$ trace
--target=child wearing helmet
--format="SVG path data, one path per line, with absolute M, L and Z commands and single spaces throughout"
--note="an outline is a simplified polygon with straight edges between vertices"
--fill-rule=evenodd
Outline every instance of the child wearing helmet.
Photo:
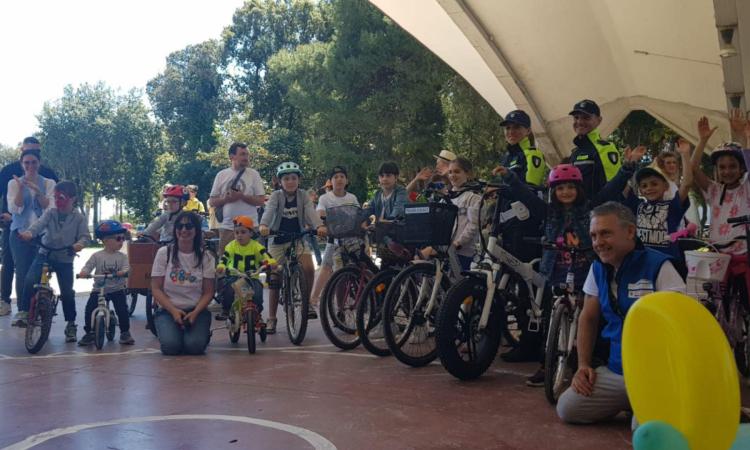
M 170 241 L 173 237 L 174 222 L 177 215 L 184 207 L 189 197 L 187 190 L 181 185 L 166 185 L 162 193 L 164 207 L 164 211 L 155 220 L 151 222 L 141 234 L 144 235 L 155 236 L 158 232 L 160 241 Z
M 114 274 L 121 278 L 107 279 L 103 281 L 105 297 L 113 304 L 117 315 L 120 332 L 119 343 L 125 345 L 134 345 L 134 340 L 129 331 L 130 326 L 126 292 L 126 276 L 129 270 L 128 257 L 120 251 L 129 231 L 120 222 L 113 220 L 104 220 L 98 224 L 95 230 L 95 237 L 103 242 L 104 249 L 92 254 L 78 275 L 82 278 L 87 278 L 93 272 L 97 274 Z M 95 287 L 92 291 L 85 308 L 85 334 L 78 342 L 78 346 L 88 346 L 94 343 L 94 337 L 91 316 L 98 303 L 99 285 L 95 283 Z
M 615 177 L 611 180 L 590 200 L 586 198 L 581 170 L 571 164 L 560 164 L 551 171 L 548 178 L 550 203 L 546 204 L 527 184 L 520 180 L 514 171 L 501 167 L 497 171 L 508 185 L 511 193 L 529 208 L 530 214 L 542 219 L 545 240 L 550 243 L 559 243 L 571 247 L 590 248 L 592 244 L 589 233 L 590 211 L 595 206 L 609 200 L 624 200 L 622 193 L 635 170 L 636 163 L 629 161 L 624 163 Z M 551 287 L 565 283 L 571 255 L 567 252 L 544 248 L 539 270 L 547 279 Z M 543 358 L 544 341 L 542 333 L 529 333 L 523 332 L 518 352 L 524 357 L 505 357 L 509 361 Z M 579 253 L 574 263 L 576 289 L 582 289 L 589 267 L 595 256 L 592 250 Z M 544 386 L 544 367 L 527 379 L 527 386 Z
M 228 269 L 234 269 L 240 272 L 254 272 L 264 265 L 276 265 L 275 260 L 267 253 L 266 248 L 255 239 L 254 222 L 249 216 L 237 216 L 233 218 L 235 240 L 229 242 L 225 247 L 224 252 L 216 269 L 217 279 L 217 292 L 219 292 L 223 311 L 221 315 L 217 316 L 217 320 L 225 320 L 228 312 L 234 300 L 234 290 L 231 285 L 238 279 L 232 276 L 224 276 Z M 263 311 L 263 286 L 259 281 L 254 279 L 251 287 L 254 292 L 253 301 L 256 305 L 258 313 Z
M 276 173 L 281 185 L 281 189 L 273 192 L 266 204 L 266 208 L 261 220 L 259 230 L 262 236 L 267 236 L 272 232 L 282 232 L 279 236 L 274 237 L 268 249 L 272 257 L 280 263 L 284 263 L 285 253 L 292 241 L 287 235 L 299 233 L 308 228 L 316 229 L 319 236 L 325 237 L 326 230 L 311 200 L 306 191 L 299 188 L 299 183 L 302 172 L 299 166 L 293 162 L 284 162 L 278 166 Z M 301 240 L 297 242 L 297 254 L 301 263 L 306 280 L 307 295 L 309 296 L 309 287 L 313 285 L 314 267 L 310 253 Z M 272 334 L 276 331 L 278 301 L 279 289 L 271 289 L 269 297 L 270 304 L 267 333 Z

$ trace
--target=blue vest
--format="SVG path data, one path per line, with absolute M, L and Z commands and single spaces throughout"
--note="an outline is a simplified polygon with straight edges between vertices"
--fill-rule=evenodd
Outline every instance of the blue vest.
M 31 225 L 35 215 L 37 218 L 41 216 L 44 211 L 39 201 L 39 196 L 46 197 L 46 182 L 47 178 L 38 175 L 37 184 L 41 192 L 39 195 L 32 197 L 31 191 L 28 187 L 24 186 L 22 188 L 23 201 L 24 203 L 22 212 L 20 214 L 12 213 L 11 231 L 17 230 L 20 232 L 27 230 Z M 25 180 L 25 176 L 20 178 Z
M 616 299 L 617 303 L 613 305 L 610 288 L 610 280 L 613 268 L 596 260 L 592 266 L 593 275 L 599 290 L 599 302 L 602 315 L 607 323 L 602 332 L 602 337 L 610 341 L 610 352 L 608 364 L 608 368 L 615 373 L 622 375 L 621 341 L 624 318 L 632 304 L 641 297 L 656 291 L 656 280 L 663 263 L 671 258 L 667 255 L 653 249 L 643 248 L 640 244 L 635 250 L 626 256 L 615 277 L 617 285 Z

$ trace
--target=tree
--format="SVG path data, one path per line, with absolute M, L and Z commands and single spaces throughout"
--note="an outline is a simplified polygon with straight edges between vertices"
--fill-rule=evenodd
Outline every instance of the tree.
M 18 149 L 6 145 L 0 144 L 0 167 L 3 167 L 8 164 L 19 159 L 20 154 Z

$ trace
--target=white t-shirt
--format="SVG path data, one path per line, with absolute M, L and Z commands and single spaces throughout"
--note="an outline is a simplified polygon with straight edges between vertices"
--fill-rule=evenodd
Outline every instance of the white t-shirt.
M 252 218 L 256 224 L 258 221 L 257 210 L 256 206 L 251 205 L 241 200 L 234 202 L 223 205 L 223 220 L 219 227 L 221 229 L 233 230 L 233 224 L 232 219 L 239 215 L 244 215 Z M 256 196 L 265 194 L 265 190 L 262 179 L 257 171 L 251 168 L 247 168 L 236 184 L 236 188 L 245 195 L 252 195 Z M 210 195 L 212 197 L 222 197 L 229 189 L 231 184 L 239 172 L 230 167 L 222 170 L 218 172 L 214 180 Z
M 174 267 L 171 260 L 174 247 L 170 252 L 170 260 L 167 262 L 167 246 L 158 249 L 152 268 L 152 277 L 164 277 L 163 290 L 174 306 L 182 310 L 193 308 L 197 305 L 202 294 L 203 278 L 215 279 L 215 260 L 208 252 L 204 253 L 202 266 L 196 267 L 197 259 L 194 253 L 185 253 L 179 252 L 179 267 Z
M 726 190 L 722 204 L 719 204 L 724 190 L 724 185 L 710 180 L 707 192 L 702 193 L 711 209 L 711 215 L 709 231 L 709 239 L 713 242 L 726 242 L 744 234 L 744 227 L 734 227 L 727 222 L 728 218 L 746 215 L 750 214 L 750 178 L 746 174 L 737 188 Z M 745 242 L 741 240 L 721 251 L 724 253 L 739 255 L 746 253 Z
M 6 200 L 7 198 L 8 211 L 12 214 L 21 214 L 25 211 L 23 206 L 19 207 L 15 205 L 15 198 L 17 195 L 19 190 L 18 183 L 13 179 L 11 179 L 8 184 L 7 189 L 7 193 Z M 49 207 L 54 206 L 54 190 L 56 183 L 51 179 L 45 179 L 44 185 L 45 191 L 45 196 L 49 201 Z M 26 227 L 22 230 L 18 231 L 24 231 L 40 218 L 36 214 L 32 212 L 30 220 Z M 33 200 L 36 196 L 36 192 L 30 189 L 30 194 Z
M 656 280 L 655 287 L 655 291 L 670 291 L 683 293 L 687 292 L 685 283 L 670 261 L 665 261 L 661 267 Z M 594 277 L 592 265 L 585 281 L 583 288 L 585 294 L 597 297 L 599 296 L 599 289 Z M 613 284 L 612 288 L 616 293 L 617 286 Z
M 332 191 L 324 194 L 319 198 L 318 204 L 316 208 L 317 211 L 324 211 L 329 208 L 346 205 L 355 205 L 360 206 L 357 198 L 353 193 L 346 192 L 344 196 L 340 197 L 336 196 Z

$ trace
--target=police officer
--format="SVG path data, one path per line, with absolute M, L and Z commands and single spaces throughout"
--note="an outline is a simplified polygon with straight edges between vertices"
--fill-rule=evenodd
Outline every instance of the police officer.
M 588 198 L 592 198 L 592 193 L 598 192 L 602 187 L 616 175 L 622 164 L 620 153 L 614 144 L 601 138 L 598 128 L 602 120 L 599 106 L 592 100 L 584 99 L 575 104 L 570 114 L 573 118 L 573 126 L 576 136 L 573 141 L 576 147 L 572 150 L 570 162 L 579 168 L 583 176 L 583 188 Z

